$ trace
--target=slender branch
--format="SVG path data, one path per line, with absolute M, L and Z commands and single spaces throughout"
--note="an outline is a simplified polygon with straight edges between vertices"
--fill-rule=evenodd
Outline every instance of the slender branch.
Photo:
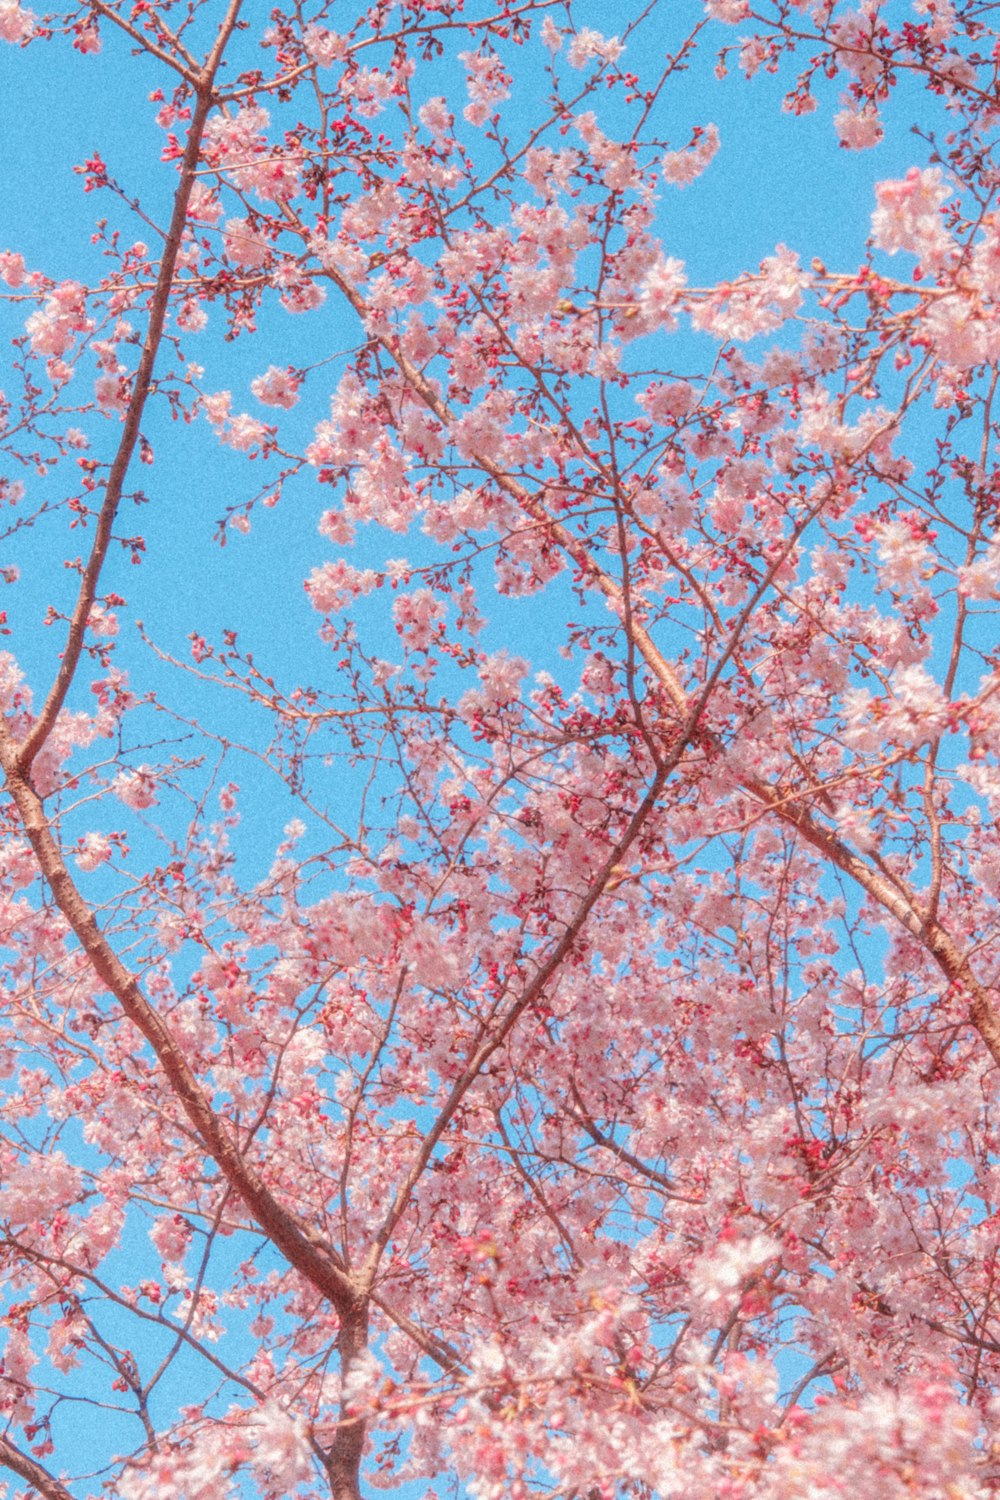
M 140 434 L 140 426 L 152 384 L 153 372 L 162 339 L 177 260 L 179 254 L 205 126 L 214 102 L 214 82 L 229 40 L 237 21 L 242 0 L 232 0 L 208 59 L 197 80 L 197 99 L 182 159 L 180 175 L 158 275 L 151 300 L 147 330 L 126 411 L 120 441 L 110 469 L 89 559 L 83 572 L 60 666 L 51 688 L 35 722 L 19 750 L 18 765 L 26 773 L 51 732 L 71 686 L 83 648 L 87 626 L 110 543 L 123 488 Z

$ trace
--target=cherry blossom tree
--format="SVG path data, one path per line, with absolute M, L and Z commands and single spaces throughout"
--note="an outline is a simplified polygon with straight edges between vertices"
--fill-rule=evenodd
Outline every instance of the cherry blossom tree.
M 3 1498 L 419 1497 L 977 1500 L 1000 1493 L 1000 1124 L 997 1115 L 1000 852 L 1000 476 L 994 396 L 1000 364 L 1000 32 L 978 0 L 718 0 L 620 5 L 609 37 L 578 0 L 315 0 L 270 11 L 247 0 L 97 0 L 48 16 L 0 0 L 8 77 L 42 59 L 85 80 L 88 130 L 125 118 L 136 149 L 123 170 L 101 141 L 80 146 L 76 270 L 0 250 L 7 360 L 0 409 L 3 559 L 0 1192 Z M 786 245 L 701 286 L 670 246 L 670 212 L 726 155 L 711 90 L 742 88 L 737 72 L 778 79 L 792 117 L 817 112 L 843 151 L 906 162 L 841 210 L 860 224 L 858 261 L 836 267 Z M 671 103 L 694 76 L 704 116 L 679 131 Z

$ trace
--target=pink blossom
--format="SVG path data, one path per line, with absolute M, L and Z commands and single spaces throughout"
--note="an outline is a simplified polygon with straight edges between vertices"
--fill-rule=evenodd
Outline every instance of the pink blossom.
M 117 616 L 103 605 L 96 602 L 91 608 L 87 623 L 89 630 L 95 635 L 105 637 L 113 637 L 117 635 L 119 627 Z
M 75 282 L 64 282 L 55 288 L 43 307 L 29 316 L 25 324 L 34 352 L 48 358 L 60 358 L 69 347 L 75 334 L 88 331 L 93 325 L 86 315 L 86 291 L 82 284 Z
M 192 1238 L 192 1230 L 190 1225 L 181 1214 L 159 1215 L 149 1232 L 149 1237 L 164 1260 L 180 1264 L 183 1261 Z
M 640 306 L 648 324 L 669 330 L 676 326 L 673 311 L 686 283 L 684 263 L 673 257 L 665 259 L 660 259 L 647 273 L 640 290 Z
M 5 1168 L 0 1194 L 0 1214 L 14 1223 L 22 1224 L 66 1207 L 78 1200 L 82 1185 L 81 1170 L 69 1162 L 62 1151 L 56 1150 L 45 1156 L 39 1155 L 16 1161 Z
M 96 23 L 92 22 L 82 26 L 77 30 L 74 40 L 74 48 L 82 54 L 99 54 L 102 44 L 99 29 Z
M 356 568 L 342 559 L 324 564 L 313 570 L 305 585 L 306 591 L 314 608 L 325 614 L 332 614 L 346 607 L 355 599 L 369 593 L 377 586 L 378 576 L 373 570 Z
M 228 420 L 231 414 L 232 394 L 228 391 L 202 395 L 199 407 L 213 427 L 219 428 Z
M 243 412 L 233 417 L 227 429 L 221 436 L 224 443 L 240 451 L 248 451 L 265 443 L 271 433 L 267 425 Z
M 258 1410 L 248 1429 L 252 1437 L 252 1457 L 254 1465 L 262 1471 L 268 1486 L 290 1496 L 299 1484 L 308 1482 L 312 1476 L 312 1453 L 303 1419 L 292 1417 L 274 1400 L 265 1403 Z
M 297 314 L 311 311 L 322 305 L 326 298 L 325 288 L 316 281 L 304 276 L 288 283 L 280 298 L 283 307 L 290 313 Z
M 940 211 L 949 194 L 941 168 L 933 167 L 921 170 L 913 166 L 904 179 L 884 181 L 875 187 L 878 206 L 872 216 L 872 233 L 875 244 L 890 255 L 902 250 L 912 252 L 932 266 L 940 264 L 950 252 L 951 243 L 943 224 Z
M 647 414 L 654 421 L 666 424 L 676 422 L 689 414 L 696 405 L 697 399 L 694 389 L 687 381 L 679 381 L 666 384 L 653 384 L 636 397 L 637 403 Z
M 466 81 L 470 102 L 464 110 L 464 117 L 470 124 L 483 125 L 494 111 L 496 105 L 509 97 L 511 78 L 496 53 L 486 50 L 460 53 L 459 58 L 465 65 L 467 77 Z
M 852 150 L 864 150 L 877 145 L 883 139 L 884 131 L 877 111 L 873 106 L 867 105 L 859 110 L 849 107 L 842 110 L 834 117 L 834 124 L 841 143 L 845 148 Z
M 19 287 L 23 283 L 25 274 L 25 262 L 22 254 L 5 251 L 0 253 L 0 279 L 13 288 Z
M 420 109 L 418 115 L 421 122 L 428 131 L 437 138 L 444 138 L 449 135 L 453 122 L 453 117 L 447 106 L 446 100 L 441 95 L 428 100 Z
M 212 224 L 217 223 L 223 212 L 222 204 L 217 193 L 208 183 L 197 181 L 194 186 L 189 201 L 189 217 Z
M 745 19 L 749 13 L 749 0 L 705 0 L 705 11 L 710 18 L 727 24 L 737 24 Z
M 223 239 L 223 248 L 228 259 L 249 269 L 258 268 L 266 263 L 270 255 L 270 250 L 265 240 L 252 229 L 248 220 L 239 218 L 233 218 L 226 221 Z
M 0 0 L 0 39 L 14 44 L 24 42 L 33 34 L 35 25 L 35 14 L 21 7 L 19 0 Z
M 120 773 L 113 782 L 113 789 L 122 802 L 134 810 L 145 810 L 157 803 L 157 780 L 154 771 L 147 765 L 140 765 L 131 770 Z
M 545 14 L 540 31 L 541 40 L 549 52 L 553 55 L 559 51 L 562 43 L 562 35 L 549 14 Z
M 780 1253 L 781 1243 L 772 1236 L 760 1232 L 747 1239 L 739 1238 L 721 1241 L 715 1249 L 698 1258 L 693 1267 L 691 1283 L 695 1295 L 710 1301 L 728 1297 L 738 1290 L 748 1278 L 763 1268 Z
M 112 858 L 113 847 L 109 839 L 103 835 L 94 832 L 86 834 L 78 843 L 75 854 L 76 863 L 81 870 L 89 873 Z
M 409 648 L 416 650 L 428 650 L 433 643 L 436 628 L 443 621 L 446 612 L 444 605 L 429 588 L 421 588 L 412 593 L 398 596 L 393 607 L 393 615 L 398 633 Z
M 718 151 L 720 143 L 719 131 L 715 124 L 710 123 L 695 130 L 691 145 L 687 149 L 668 153 L 662 160 L 661 168 L 665 181 L 681 187 L 687 186 L 705 171 Z
M 347 45 L 344 39 L 335 32 L 316 24 L 308 25 L 303 34 L 303 40 L 306 52 L 312 61 L 324 67 L 331 66 L 333 62 L 344 58 L 347 53 Z
M 482 699 L 490 707 L 497 707 L 516 700 L 520 695 L 522 681 L 529 671 L 529 663 L 522 658 L 509 656 L 505 651 L 488 658 L 479 668 L 479 677 L 483 686 Z
M 116 373 L 99 376 L 95 382 L 95 396 L 99 405 L 106 410 L 122 413 L 126 410 L 128 403 L 128 387 L 121 375 Z
M 617 61 L 624 49 L 617 36 L 608 39 L 593 28 L 583 27 L 578 30 L 571 40 L 567 54 L 567 59 L 572 67 L 581 68 L 594 59 L 609 63 Z
M 251 393 L 264 404 L 289 409 L 296 404 L 301 380 L 290 367 L 282 368 L 270 365 L 264 375 L 255 378 L 251 383 Z

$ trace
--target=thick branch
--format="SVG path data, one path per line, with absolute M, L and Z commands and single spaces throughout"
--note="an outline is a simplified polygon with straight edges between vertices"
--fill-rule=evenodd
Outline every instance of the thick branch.
M 19 1449 L 5 1436 L 0 1436 L 0 1464 L 11 1470 L 35 1489 L 46 1500 L 74 1500 L 73 1494 L 40 1464 Z
M 217 1116 L 172 1034 L 102 933 L 89 906 L 70 875 L 50 828 L 40 799 L 18 768 L 18 749 L 4 726 L 0 726 L 0 759 L 12 797 L 42 873 L 60 909 L 84 949 L 95 973 L 152 1047 L 177 1098 L 204 1147 L 252 1216 L 290 1263 L 341 1312 L 354 1306 L 355 1289 L 333 1250 L 289 1208 L 280 1204 L 243 1156 Z

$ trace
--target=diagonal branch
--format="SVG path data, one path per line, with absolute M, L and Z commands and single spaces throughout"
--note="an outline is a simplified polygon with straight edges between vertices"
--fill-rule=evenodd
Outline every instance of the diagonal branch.
M 37 1461 L 20 1450 L 5 1436 L 0 1436 L 0 1464 L 14 1472 L 31 1486 L 46 1500 L 75 1500 L 68 1489 Z
M 197 98 L 181 164 L 181 171 L 156 284 L 151 298 L 147 330 L 124 418 L 120 441 L 109 472 L 90 555 L 83 572 L 59 669 L 46 699 L 17 756 L 19 768 L 26 773 L 51 732 L 71 686 L 83 648 L 87 625 L 109 546 L 125 480 L 140 436 L 140 426 L 151 388 L 155 363 L 160 347 L 191 194 L 194 186 L 204 129 L 214 102 L 214 83 L 227 44 L 235 27 L 242 0 L 232 0 L 208 59 L 197 80 Z
M 10 792 L 42 873 L 60 909 L 78 939 L 96 975 L 118 1001 L 125 1014 L 151 1045 L 177 1098 L 204 1147 L 251 1215 L 289 1262 L 344 1315 L 355 1307 L 355 1288 L 332 1248 L 326 1245 L 316 1231 L 276 1198 L 244 1156 L 218 1117 L 168 1027 L 144 995 L 137 980 L 112 949 L 69 872 L 51 830 L 40 799 L 18 766 L 18 748 L 5 725 L 0 724 L 0 759 Z

